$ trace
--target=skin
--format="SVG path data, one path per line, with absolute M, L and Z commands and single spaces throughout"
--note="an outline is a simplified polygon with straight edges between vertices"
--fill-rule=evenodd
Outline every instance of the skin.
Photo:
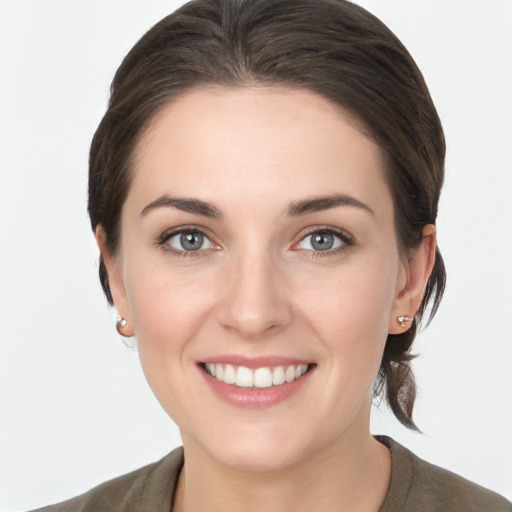
M 122 332 L 137 337 L 142 367 L 156 397 L 181 430 L 186 461 L 178 486 L 175 508 L 180 511 L 227 510 L 342 510 L 377 511 L 384 500 L 390 477 L 390 458 L 387 449 L 370 436 L 369 423 L 372 383 L 377 373 L 388 333 L 404 332 L 395 317 L 415 314 L 434 261 L 435 227 L 425 226 L 421 244 L 405 262 L 399 250 L 394 225 L 393 202 L 384 178 L 384 160 L 380 148 L 358 129 L 357 123 L 322 97 L 307 91 L 249 86 L 189 91 L 160 110 L 136 149 L 131 187 L 122 211 L 121 245 L 116 255 L 107 253 L 103 229 L 97 230 L 97 241 L 105 261 L 117 311 L 128 321 Z M 299 392 L 278 404 L 262 409 L 238 408 L 219 399 L 208 387 L 198 362 L 223 354 L 301 358 L 317 365 Z M 347 195 L 366 206 L 340 205 L 299 215 L 288 215 L 290 205 L 303 200 L 335 194 Z M 163 196 L 198 199 L 213 204 L 222 217 L 215 218 L 166 206 L 143 209 Z M 162 241 L 172 228 L 200 227 L 208 238 L 199 251 L 185 253 L 177 235 Z M 342 231 L 338 249 L 319 251 L 312 247 L 310 233 L 328 227 Z

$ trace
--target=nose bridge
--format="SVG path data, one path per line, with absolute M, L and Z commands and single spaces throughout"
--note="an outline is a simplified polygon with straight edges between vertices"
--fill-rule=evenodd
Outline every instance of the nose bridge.
M 245 338 L 256 338 L 270 329 L 277 330 L 284 327 L 290 320 L 291 312 L 283 286 L 283 279 L 281 266 L 270 250 L 266 247 L 256 243 L 247 242 L 231 255 L 227 271 L 226 286 L 221 309 L 220 320 L 223 325 L 235 330 Z

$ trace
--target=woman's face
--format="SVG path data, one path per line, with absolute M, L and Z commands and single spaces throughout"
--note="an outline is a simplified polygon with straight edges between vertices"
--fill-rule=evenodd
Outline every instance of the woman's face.
M 181 430 L 185 446 L 236 468 L 282 468 L 320 451 L 368 435 L 371 388 L 380 363 L 388 332 L 397 332 L 396 315 L 412 313 L 405 298 L 408 272 L 398 253 L 391 196 L 384 179 L 383 158 L 378 146 L 359 131 L 355 123 L 323 98 L 304 90 L 245 88 L 192 90 L 165 107 L 155 118 L 136 150 L 131 187 L 122 212 L 121 248 L 115 258 L 106 258 L 114 299 L 120 315 L 128 319 L 126 330 L 136 334 L 143 370 L 157 398 Z

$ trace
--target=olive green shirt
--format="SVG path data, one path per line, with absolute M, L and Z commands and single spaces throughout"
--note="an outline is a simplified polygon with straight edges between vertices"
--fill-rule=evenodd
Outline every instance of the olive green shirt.
M 391 480 L 386 498 L 379 512 L 512 512 L 512 504 L 506 499 L 463 478 L 420 459 L 408 450 L 388 437 L 376 436 L 378 440 L 390 449 L 392 460 Z M 56 505 L 46 507 L 33 512 L 172 512 L 174 492 L 183 463 L 183 448 L 177 448 L 161 460 L 128 474 L 109 481 L 80 496 Z

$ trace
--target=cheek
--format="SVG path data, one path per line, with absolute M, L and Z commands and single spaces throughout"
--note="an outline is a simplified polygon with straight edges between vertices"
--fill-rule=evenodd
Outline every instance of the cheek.
M 150 345 L 162 351 L 169 349 L 175 351 L 189 339 L 193 337 L 195 331 L 201 323 L 201 319 L 210 308 L 211 300 L 207 293 L 209 276 L 200 269 L 172 269 L 167 264 L 150 264 L 134 265 L 128 270 L 127 293 L 134 324 L 135 332 L 139 347 L 143 350 Z
M 315 313 L 324 316 L 328 315 L 334 324 L 353 327 L 354 329 L 365 328 L 370 324 L 377 322 L 387 326 L 387 320 L 396 294 L 398 265 L 397 258 L 390 257 L 371 257 L 332 269 L 323 269 L 315 275 L 303 279 L 303 283 L 310 283 L 305 289 L 303 303 L 308 302 Z
M 187 378 L 190 371 L 194 371 L 191 355 L 197 342 L 199 331 L 204 327 L 205 319 L 211 309 L 212 299 L 205 291 L 207 276 L 199 270 L 191 271 L 176 270 L 157 263 L 131 267 L 127 273 L 130 277 L 127 281 L 127 293 L 134 325 L 139 357 L 144 374 L 155 395 L 169 415 L 174 418 L 181 418 L 180 427 L 184 423 L 183 418 L 189 418 L 182 412 L 187 408 L 173 391 L 187 388 L 192 395 L 195 391 L 190 388 Z
M 366 374 L 372 381 L 379 366 L 388 332 L 389 317 L 395 296 L 398 262 L 393 256 L 352 265 L 332 271 L 323 279 L 318 279 L 318 285 L 307 289 L 301 300 L 303 315 L 322 341 L 324 347 L 333 357 L 333 364 L 346 366 L 346 374 Z

